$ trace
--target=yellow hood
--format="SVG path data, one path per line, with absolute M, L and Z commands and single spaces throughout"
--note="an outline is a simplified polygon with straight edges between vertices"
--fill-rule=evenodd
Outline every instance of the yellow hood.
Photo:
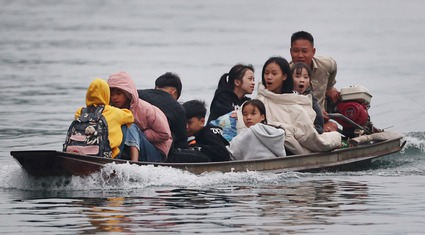
M 86 106 L 95 105 L 109 105 L 110 101 L 110 90 L 109 86 L 107 82 L 101 79 L 97 78 L 98 79 L 93 80 L 88 89 L 86 95 Z

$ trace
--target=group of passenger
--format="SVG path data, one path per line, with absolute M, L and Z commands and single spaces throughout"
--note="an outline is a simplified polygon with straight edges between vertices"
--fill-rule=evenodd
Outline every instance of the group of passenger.
M 334 86 L 337 68 L 336 63 L 332 58 L 315 56 L 314 39 L 310 33 L 303 31 L 292 34 L 290 53 L 293 61 L 289 63 L 285 58 L 276 56 L 268 59 L 262 68 L 257 97 L 253 100 L 247 96 L 253 93 L 255 85 L 254 69 L 252 65 L 237 64 L 221 77 L 210 107 L 210 116 L 206 118 L 207 110 L 204 102 L 200 100 L 191 100 L 182 104 L 178 102 L 182 89 L 181 81 L 177 74 L 168 72 L 155 79 L 155 89 L 137 90 L 133 80 L 127 72 L 120 72 L 110 75 L 107 82 L 96 78 L 87 90 L 86 99 L 86 106 L 105 105 L 103 112 L 108 126 L 109 140 L 112 151 L 112 157 L 136 161 L 161 162 L 207 162 L 266 158 L 331 150 L 341 145 L 341 136 L 337 130 L 338 126 L 327 118 L 327 106 L 335 104 L 339 101 L 339 93 Z M 77 119 L 81 113 L 80 108 L 75 115 Z

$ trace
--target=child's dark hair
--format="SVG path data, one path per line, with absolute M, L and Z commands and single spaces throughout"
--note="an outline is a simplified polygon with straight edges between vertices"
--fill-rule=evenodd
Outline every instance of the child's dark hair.
M 155 82 L 155 87 L 161 88 L 166 87 L 172 87 L 176 88 L 177 94 L 177 99 L 180 97 L 182 89 L 182 84 L 180 78 L 177 74 L 170 72 L 166 72 L 166 73 L 157 78 Z
M 294 64 L 291 70 L 292 75 L 294 72 L 294 70 L 296 75 L 300 75 L 302 72 L 302 70 L 304 67 L 307 71 L 310 78 L 311 78 L 311 73 L 312 71 L 310 67 L 306 64 L 302 62 L 298 62 Z
M 242 80 L 242 79 L 244 75 L 247 70 L 252 70 L 250 71 L 254 72 L 254 67 L 250 64 L 246 65 L 242 64 L 238 64 L 234 66 L 233 66 L 229 72 L 222 75 L 220 79 L 218 84 L 218 88 L 222 88 L 231 90 L 233 91 L 235 87 L 235 80 Z
M 242 113 L 246 105 L 251 105 L 255 107 L 259 109 L 260 114 L 264 115 L 264 120 L 260 123 L 267 124 L 267 120 L 266 111 L 264 103 L 260 100 L 256 99 L 251 99 L 253 100 L 249 100 L 243 103 L 241 111 L 242 109 Z
M 206 113 L 207 111 L 205 106 L 205 102 L 200 100 L 191 100 L 186 102 L 181 106 L 183 106 L 186 112 L 186 119 L 190 119 L 194 117 L 201 118 L 205 118 Z

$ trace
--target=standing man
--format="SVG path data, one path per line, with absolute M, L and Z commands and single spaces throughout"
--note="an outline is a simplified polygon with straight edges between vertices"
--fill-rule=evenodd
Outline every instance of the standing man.
M 314 46 L 314 38 L 310 33 L 303 31 L 295 32 L 291 37 L 291 45 L 290 52 L 292 59 L 291 66 L 297 62 L 303 62 L 310 66 L 312 71 L 311 76 L 311 80 L 313 87 L 314 94 L 318 100 L 319 105 L 326 116 L 327 105 L 326 98 L 332 103 L 336 104 L 340 97 L 339 91 L 334 87 L 337 70 L 337 64 L 333 58 L 325 56 L 315 56 L 316 49 Z

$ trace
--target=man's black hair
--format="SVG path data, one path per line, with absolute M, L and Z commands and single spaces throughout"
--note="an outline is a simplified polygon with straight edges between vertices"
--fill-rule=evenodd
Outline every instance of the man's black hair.
M 177 99 L 180 97 L 182 89 L 182 84 L 180 79 L 178 75 L 174 73 L 170 72 L 166 72 L 166 73 L 157 78 L 155 82 L 155 87 L 159 88 L 168 87 L 172 87 L 176 88 L 177 92 Z
M 314 40 L 313 36 L 309 33 L 304 31 L 297 31 L 299 32 L 295 32 L 291 37 L 291 46 L 294 41 L 302 39 L 307 40 L 311 43 L 314 48 Z

